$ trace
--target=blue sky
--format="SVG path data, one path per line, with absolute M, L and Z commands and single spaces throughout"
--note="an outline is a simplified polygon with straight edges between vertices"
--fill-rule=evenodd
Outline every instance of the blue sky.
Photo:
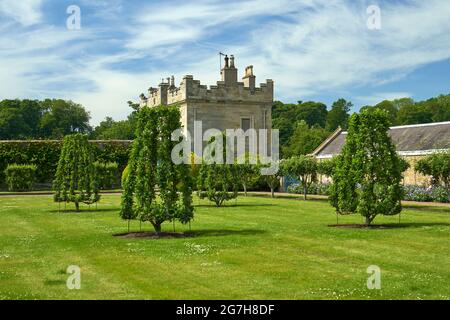
M 219 51 L 234 54 L 241 76 L 246 65 L 252 64 L 259 83 L 268 78 L 275 80 L 275 99 L 287 102 L 318 100 L 328 104 L 341 97 L 351 100 L 355 105 L 354 109 L 386 99 L 409 97 L 419 100 L 450 92 L 450 1 L 437 0 L 419 1 L 408 0 L 398 1 L 291 0 L 205 1 L 74 0 L 70 1 L 42 0 L 0 0 L 0 99 L 56 97 L 70 99 L 83 104 L 91 113 L 93 125 L 108 116 L 122 120 L 131 112 L 125 102 L 138 99 L 139 94 L 173 74 L 178 84 L 183 75 L 192 74 L 204 84 L 213 85 L 219 78 Z M 381 10 L 381 30 L 370 30 L 367 26 L 367 6 L 376 4 Z M 81 9 L 81 30 L 67 30 L 67 8 L 75 4 Z

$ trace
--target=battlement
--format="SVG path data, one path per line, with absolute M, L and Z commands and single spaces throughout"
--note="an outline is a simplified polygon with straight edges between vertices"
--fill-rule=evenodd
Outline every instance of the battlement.
M 201 84 L 200 80 L 195 80 L 192 75 L 188 75 L 184 76 L 179 86 L 175 87 L 175 80 L 173 76 L 162 81 L 157 88 L 149 87 L 147 95 L 141 93 L 140 100 L 140 105 L 151 107 L 161 105 L 168 105 L 179 104 L 187 102 L 223 102 L 230 103 L 234 102 L 239 103 L 272 103 L 273 99 L 273 81 L 269 79 L 258 87 L 255 86 L 255 77 L 253 74 L 253 66 L 247 66 L 242 82 L 237 81 L 238 70 L 234 65 L 234 56 L 229 57 L 225 56 L 225 65 L 221 71 L 221 81 L 217 81 L 216 85 L 207 86 Z

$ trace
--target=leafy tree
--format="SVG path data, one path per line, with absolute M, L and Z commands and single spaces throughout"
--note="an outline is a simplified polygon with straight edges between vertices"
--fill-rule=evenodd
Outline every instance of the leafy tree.
M 172 162 L 171 155 L 172 150 L 178 142 L 170 140 L 173 131 L 181 127 L 179 109 L 175 107 L 160 106 L 152 108 L 144 108 L 138 113 L 137 136 L 133 143 L 128 169 L 128 177 L 124 179 L 124 191 L 122 197 L 122 206 L 120 214 L 122 218 L 128 220 L 138 218 L 142 221 L 151 222 L 157 234 L 161 232 L 161 225 L 166 221 L 173 221 L 177 220 L 184 224 L 189 222 L 193 217 L 192 194 L 192 182 L 188 169 L 188 165 L 182 164 L 176 165 Z M 157 197 L 157 186 L 159 190 L 159 197 Z
M 430 175 L 433 179 L 433 184 L 437 185 L 441 184 L 450 189 L 450 151 L 446 152 L 433 154 L 422 159 L 421 159 L 416 163 L 415 170 L 425 175 Z
M 250 185 L 258 179 L 259 175 L 259 165 L 257 164 L 258 160 L 256 156 L 246 153 L 242 162 L 245 163 L 236 164 L 237 175 L 244 190 L 244 195 L 247 196 L 247 190 Z
M 276 189 L 280 186 L 280 179 L 282 178 L 283 174 L 282 170 L 279 170 L 275 173 L 263 175 L 262 176 L 263 178 L 267 184 L 271 191 L 271 197 L 273 198 L 275 197 L 274 193 Z
M 348 133 L 341 155 L 336 158 L 336 167 L 332 175 L 333 184 L 330 189 L 330 202 L 335 207 L 338 214 L 358 213 L 365 217 L 366 225 L 370 225 L 377 215 L 394 215 L 400 213 L 402 193 L 401 185 L 403 165 L 388 134 L 390 122 L 388 112 L 381 110 L 366 111 L 351 116 Z
M 326 120 L 326 129 L 329 131 L 333 131 L 340 127 L 343 129 L 347 129 L 349 116 L 349 113 L 353 105 L 351 102 L 347 102 L 346 100 L 341 98 L 333 103 L 331 110 L 328 112 Z
M 88 133 L 92 130 L 89 124 L 90 114 L 82 106 L 71 101 L 66 101 L 59 99 L 47 99 L 42 102 L 42 104 L 45 111 L 40 123 L 40 129 L 43 135 L 43 136 L 51 138 L 60 138 L 67 134 L 78 133 Z
M 328 131 L 316 125 L 310 128 L 307 123 L 303 119 L 296 124 L 295 129 L 293 133 L 286 144 L 282 146 L 283 157 L 288 157 L 304 155 L 309 154 L 315 150 L 329 135 Z
M 398 123 L 403 125 L 414 124 L 424 123 L 428 123 L 432 122 L 432 112 L 427 108 L 426 104 L 422 103 L 417 103 L 413 105 L 408 105 L 401 107 L 398 113 Z
M 206 198 L 214 203 L 218 207 L 222 206 L 225 200 L 226 201 L 237 198 L 238 194 L 239 182 L 236 165 L 214 163 L 210 164 L 203 162 L 201 166 L 197 182 L 198 194 L 201 199 Z
M 317 163 L 315 159 L 311 157 L 302 155 L 304 156 L 299 156 L 290 158 L 283 161 L 282 164 L 283 171 L 288 175 L 298 177 L 303 187 L 304 193 L 304 199 L 307 200 L 307 191 L 309 186 L 316 180 L 317 174 Z
M 337 159 L 338 158 L 334 157 L 330 159 L 327 159 L 317 162 L 317 173 L 331 177 L 333 173 L 337 163 Z
M 91 204 L 100 200 L 100 196 L 98 190 L 98 186 L 96 182 L 93 151 L 86 135 L 80 134 L 73 134 L 65 137 L 64 139 L 53 186 L 55 192 L 54 197 L 55 202 L 75 202 L 76 211 L 79 211 L 79 203 Z

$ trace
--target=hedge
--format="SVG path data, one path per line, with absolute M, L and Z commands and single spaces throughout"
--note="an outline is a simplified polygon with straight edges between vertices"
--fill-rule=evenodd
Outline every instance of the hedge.
M 33 189 L 35 181 L 35 175 L 38 168 L 34 165 L 25 165 L 11 164 L 13 165 L 8 165 L 4 172 L 6 179 L 7 186 L 9 191 L 29 191 Z
M 5 183 L 5 178 L 4 171 L 9 164 L 22 163 L 31 164 L 37 166 L 36 178 L 38 183 L 50 183 L 53 181 L 61 150 L 62 141 L 56 140 L 33 140 L 31 141 L 0 141 L 0 185 Z M 131 145 L 131 141 L 123 140 L 106 140 L 102 141 L 89 141 L 96 146 L 95 151 L 95 160 L 101 162 L 117 162 L 120 173 L 126 167 L 128 160 L 128 153 Z

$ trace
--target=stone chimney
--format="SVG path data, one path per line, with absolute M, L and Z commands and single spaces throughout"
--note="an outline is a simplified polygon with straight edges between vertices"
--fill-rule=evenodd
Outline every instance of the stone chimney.
M 237 82 L 237 69 L 235 68 L 234 61 L 234 57 L 232 54 L 229 59 L 228 56 L 225 56 L 225 65 L 223 69 L 222 67 L 221 73 L 221 77 L 226 86 L 231 86 L 236 84 Z
M 244 87 L 248 87 L 252 93 L 253 91 L 254 93 L 256 81 L 256 78 L 253 73 L 253 66 L 251 65 L 249 66 L 247 66 L 245 70 L 245 74 L 243 78 Z
M 163 105 L 167 105 L 168 99 L 168 90 L 170 85 L 169 80 L 166 82 L 164 82 L 164 78 L 161 83 L 159 85 L 159 90 L 160 104 Z M 170 79 L 169 77 L 168 79 Z

